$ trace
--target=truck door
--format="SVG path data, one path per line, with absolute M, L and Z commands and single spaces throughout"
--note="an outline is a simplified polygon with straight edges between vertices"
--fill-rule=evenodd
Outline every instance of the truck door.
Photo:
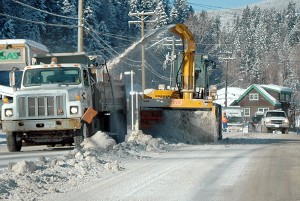
M 83 104 L 84 108 L 92 107 L 93 106 L 92 101 L 93 101 L 92 98 L 92 85 L 90 77 L 87 70 L 85 68 L 83 71 L 83 85 L 84 87 L 82 97 L 83 95 Z

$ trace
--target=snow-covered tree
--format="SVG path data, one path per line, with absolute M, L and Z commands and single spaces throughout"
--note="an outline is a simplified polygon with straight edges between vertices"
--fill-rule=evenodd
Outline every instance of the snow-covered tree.
M 166 6 L 163 4 L 163 0 L 158 0 L 157 7 L 156 5 L 155 11 L 156 27 L 162 27 L 168 24 L 168 18 L 165 8 L 166 10 Z
M 1 30 L 0 31 L 0 35 L 1 33 L 0 38 L 3 39 L 14 39 L 16 34 L 15 35 L 15 30 L 13 24 L 11 20 L 7 20 L 4 24 Z

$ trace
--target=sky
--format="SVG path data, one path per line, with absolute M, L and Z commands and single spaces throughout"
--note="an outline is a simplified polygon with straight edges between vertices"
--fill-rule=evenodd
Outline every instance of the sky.
M 204 0 L 189 0 L 190 5 L 191 4 L 195 11 L 208 10 L 228 9 L 232 9 L 237 8 L 244 7 L 247 5 L 255 3 L 262 2 L 262 0 L 208 0 L 210 1 Z

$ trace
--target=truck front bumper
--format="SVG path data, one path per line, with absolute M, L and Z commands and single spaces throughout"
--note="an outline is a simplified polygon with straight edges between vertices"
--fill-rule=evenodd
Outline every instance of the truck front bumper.
M 33 120 L 24 120 L 6 121 L 2 121 L 2 130 L 5 132 L 21 132 L 40 131 L 54 131 L 69 130 L 73 130 L 80 129 L 81 127 L 81 121 L 78 117 L 73 119 L 53 119 Z
M 277 130 L 275 129 L 289 128 L 289 125 L 279 124 L 266 124 L 266 126 L 267 128 Z

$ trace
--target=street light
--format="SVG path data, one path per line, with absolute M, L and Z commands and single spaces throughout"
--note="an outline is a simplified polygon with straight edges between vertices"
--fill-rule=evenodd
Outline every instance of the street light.
M 134 130 L 134 105 L 133 107 L 134 102 L 133 97 L 134 99 L 133 83 L 133 76 L 135 73 L 135 72 L 131 70 L 131 71 L 124 72 L 125 75 L 131 75 L 131 89 L 130 93 L 131 97 L 131 122 L 132 130 Z

